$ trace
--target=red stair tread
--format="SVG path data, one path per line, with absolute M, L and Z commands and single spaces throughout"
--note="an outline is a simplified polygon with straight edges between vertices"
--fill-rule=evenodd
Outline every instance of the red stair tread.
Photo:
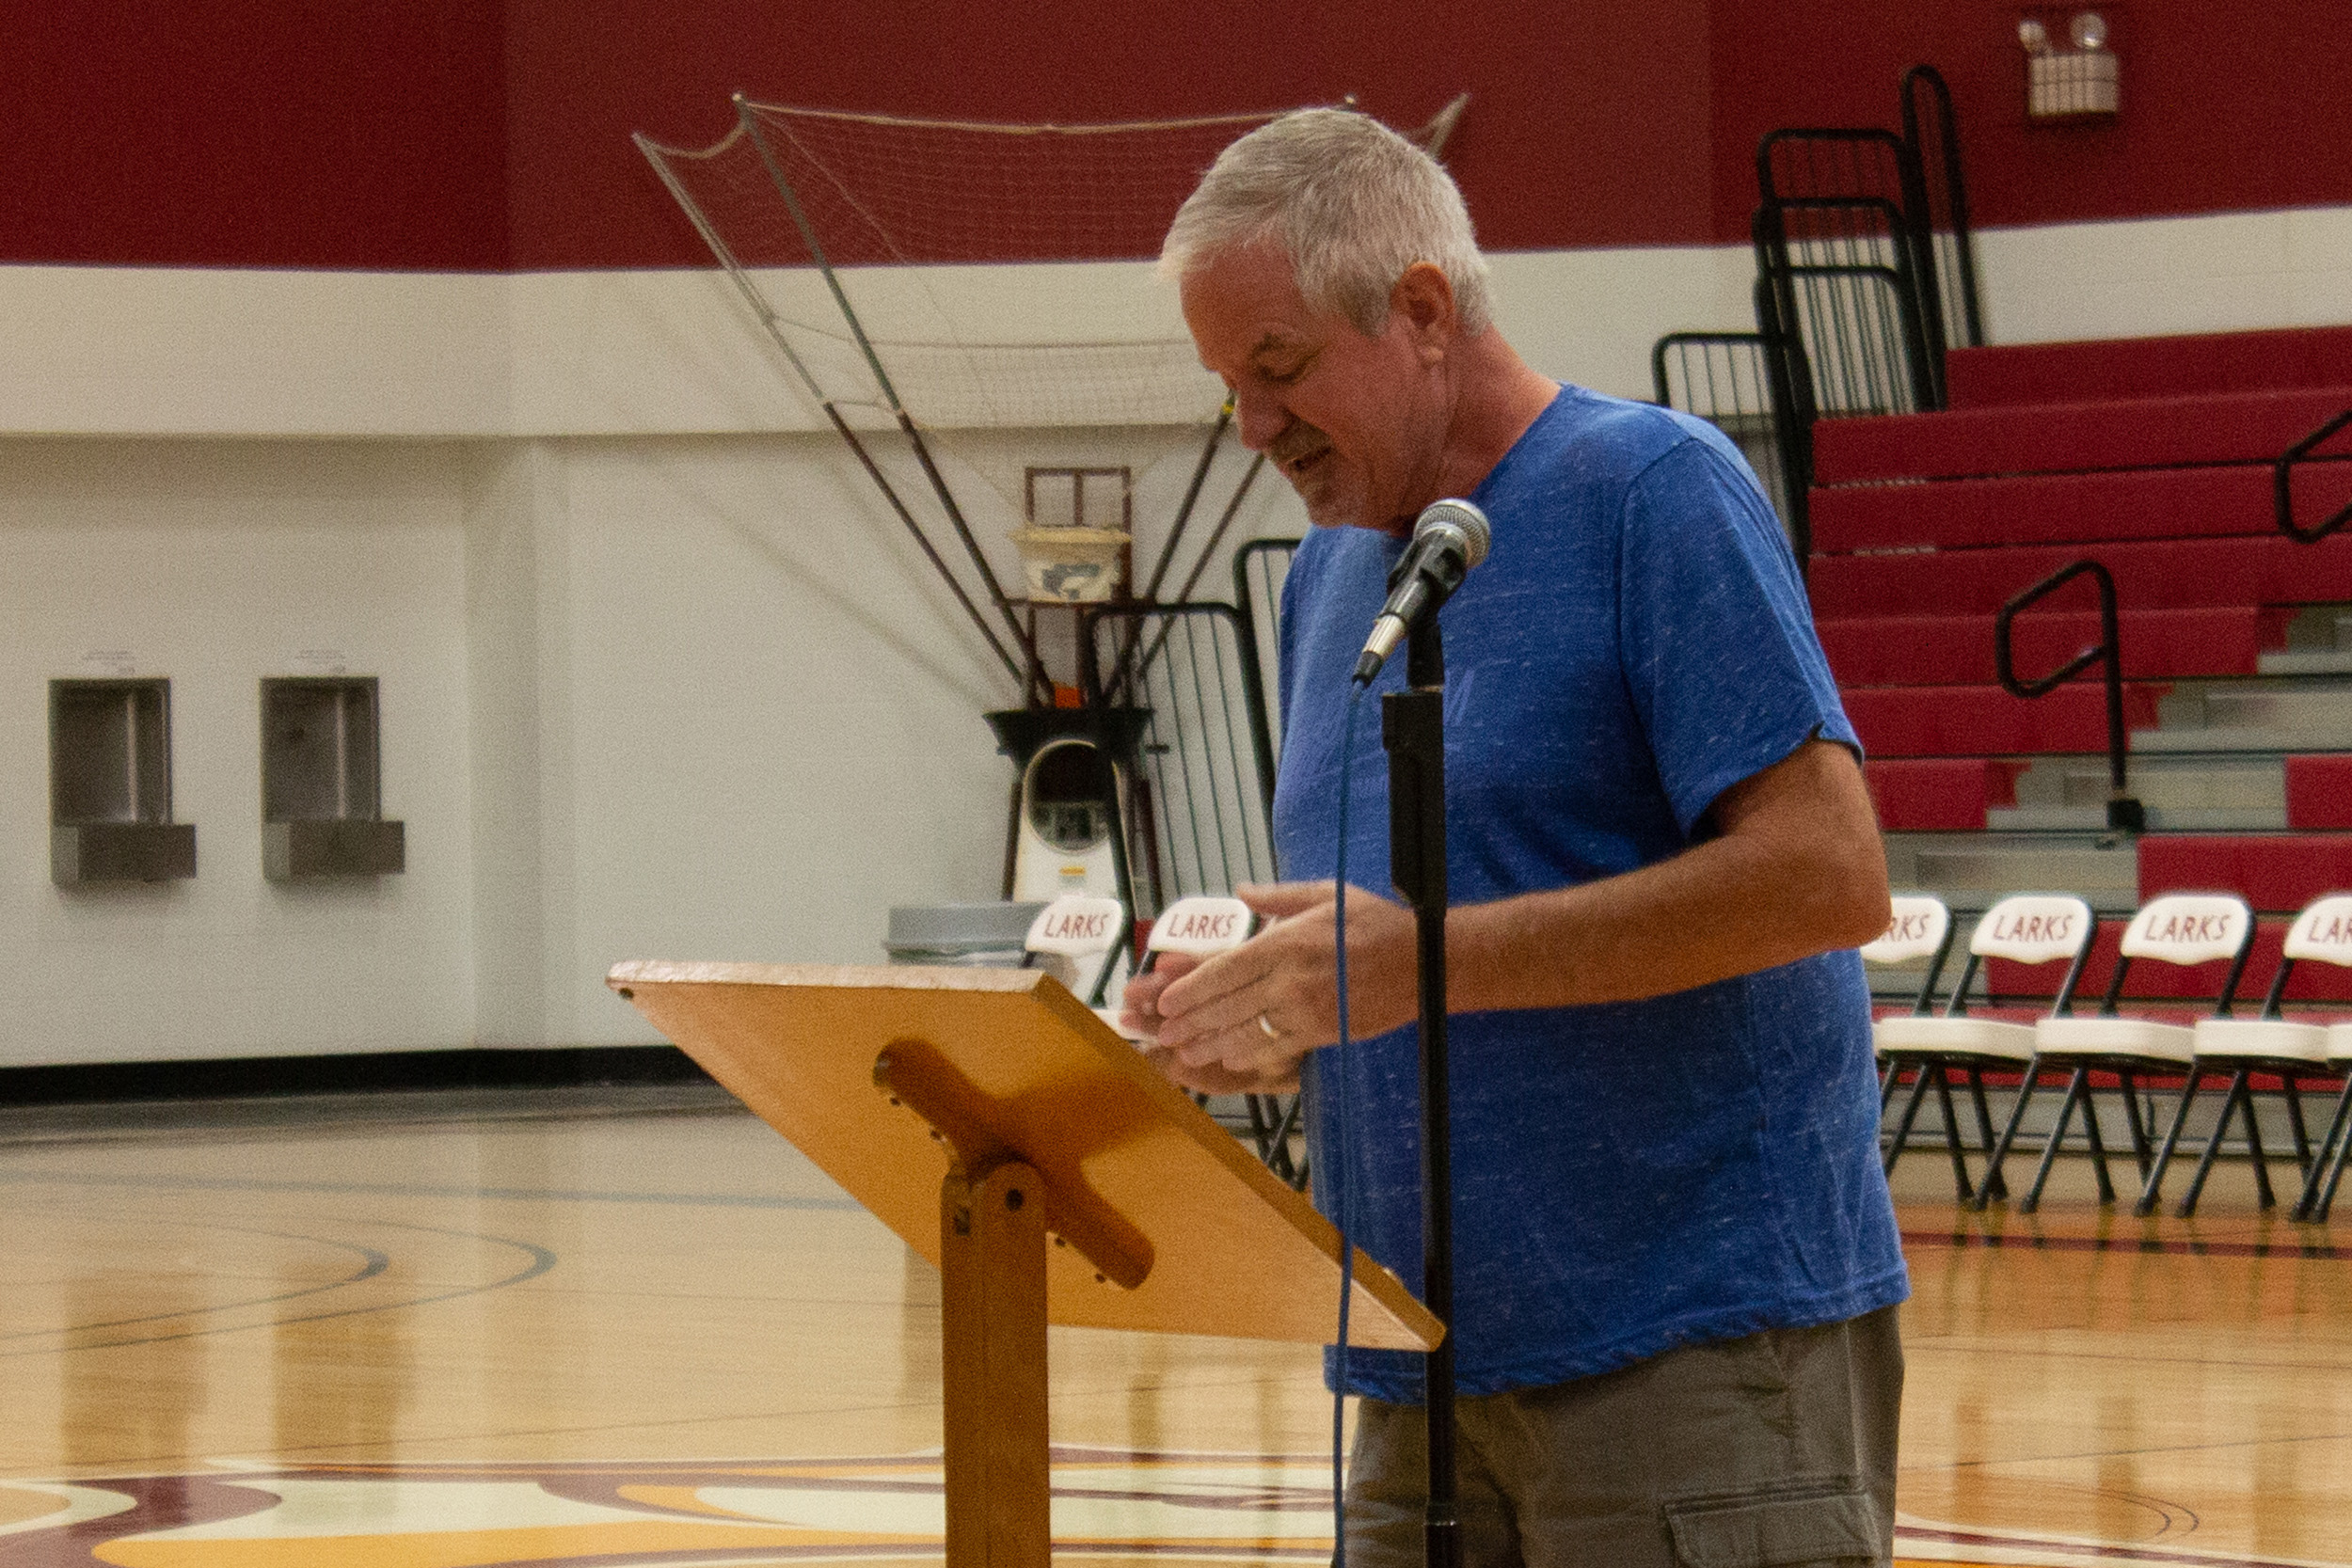
M 2312 546 L 2276 534 L 2262 537 L 2125 542 L 2087 549 L 2079 546 L 2043 546 L 1820 557 L 1811 563 L 1810 589 L 1817 620 L 1834 620 L 1922 612 L 1991 613 L 2020 591 L 2088 554 L 2105 562 L 2117 579 L 2119 604 L 2125 611 L 2352 601 L 2352 533 L 2339 533 Z M 2091 603 L 2093 591 L 2087 579 L 2062 590 L 2063 609 Z
M 2016 777 L 2028 763 L 1981 758 L 1871 758 L 1863 767 L 1883 832 L 1980 831 L 1986 827 L 1988 807 L 2014 805 Z
M 2228 467 L 2151 468 L 2073 475 L 2046 475 L 1814 488 L 1808 501 L 1815 555 L 1929 546 L 1950 547 L 2041 542 L 2084 542 L 2273 533 L 2277 531 L 2270 470 L 2241 464 Z M 2352 497 L 2352 464 L 2297 470 L 2297 516 L 2324 517 Z
M 1840 687 L 1995 684 L 1994 616 L 1980 615 L 1856 617 L 1820 621 L 1816 629 Z M 2163 679 L 2255 673 L 2263 648 L 2283 645 L 2286 612 L 2244 608 L 2124 611 L 2118 616 L 2124 671 L 2135 679 Z M 2012 652 L 2018 673 L 2029 680 L 2054 670 L 2099 639 L 2099 621 L 2095 610 L 2052 613 L 2029 611 L 2013 622 Z M 2104 678 L 2096 667 L 2076 678 L 2094 681 Z
M 2322 388 L 2000 407 L 1820 420 L 1814 427 L 1815 483 L 1828 485 L 1881 480 L 2029 474 L 2223 463 L 2267 463 L 2352 404 L 2352 386 Z
M 2229 835 L 2153 834 L 2138 843 L 2138 895 L 2141 901 L 2170 892 L 2226 891 L 2237 893 L 2262 912 L 2291 912 L 2327 894 L 2352 891 L 2352 834 L 2289 833 Z
M 2352 830 L 2352 755 L 2311 755 L 2288 757 L 2285 768 L 2288 828 L 2295 830 Z
M 1946 356 L 1949 402 L 1955 409 L 2093 398 L 2126 398 L 2352 385 L 2352 325 L 1954 349 Z
M 2098 683 L 2076 683 L 2032 700 L 2015 698 L 1998 687 L 1930 687 L 1866 689 L 1841 692 L 1841 700 L 1867 755 L 1885 758 L 2013 756 L 2052 752 L 2105 752 L 2106 746 L 2105 693 Z M 2153 727 L 2163 685 L 2131 683 L 2123 689 L 2126 728 Z

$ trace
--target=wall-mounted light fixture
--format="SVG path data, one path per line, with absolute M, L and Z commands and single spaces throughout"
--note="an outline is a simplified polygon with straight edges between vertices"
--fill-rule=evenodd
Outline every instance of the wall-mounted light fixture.
M 2026 55 L 2027 117 L 2035 120 L 2080 120 L 2116 116 L 2120 101 L 2119 61 L 2110 47 L 2107 17 L 2096 10 L 2075 11 L 2066 23 L 2071 48 L 2058 46 L 2050 37 L 2051 13 L 2026 14 L 2019 23 L 2018 35 Z

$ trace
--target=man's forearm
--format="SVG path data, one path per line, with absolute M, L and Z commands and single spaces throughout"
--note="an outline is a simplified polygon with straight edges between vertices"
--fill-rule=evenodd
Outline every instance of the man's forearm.
M 1453 910 L 1448 920 L 1448 1006 L 1456 1011 L 1563 1006 L 1636 1000 L 1695 987 L 1872 940 L 1884 929 L 1888 905 L 1883 854 L 1860 773 L 1843 749 L 1817 741 L 1730 793 L 1719 808 L 1725 831 L 1669 860 L 1604 880 Z

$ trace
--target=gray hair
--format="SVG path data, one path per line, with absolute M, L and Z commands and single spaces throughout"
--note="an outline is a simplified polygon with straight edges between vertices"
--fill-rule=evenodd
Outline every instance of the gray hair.
M 1414 263 L 1431 262 L 1448 277 L 1463 331 L 1475 336 L 1489 324 L 1488 272 L 1458 189 L 1442 166 L 1423 150 L 1366 116 L 1344 109 L 1316 108 L 1287 114 L 1226 147 L 1171 222 L 1157 267 L 1162 277 L 1179 280 L 1218 252 L 1266 241 L 1280 245 L 1292 262 L 1299 292 L 1310 307 L 1341 313 L 1367 335 L 1377 336 L 1387 319 L 1393 285 Z

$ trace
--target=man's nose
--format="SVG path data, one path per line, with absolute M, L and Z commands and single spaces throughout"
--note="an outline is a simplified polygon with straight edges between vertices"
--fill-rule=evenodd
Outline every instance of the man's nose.
M 1252 451 L 1265 451 L 1289 426 L 1293 419 L 1278 399 L 1258 390 L 1245 388 L 1234 391 L 1235 417 L 1240 438 L 1245 447 Z

